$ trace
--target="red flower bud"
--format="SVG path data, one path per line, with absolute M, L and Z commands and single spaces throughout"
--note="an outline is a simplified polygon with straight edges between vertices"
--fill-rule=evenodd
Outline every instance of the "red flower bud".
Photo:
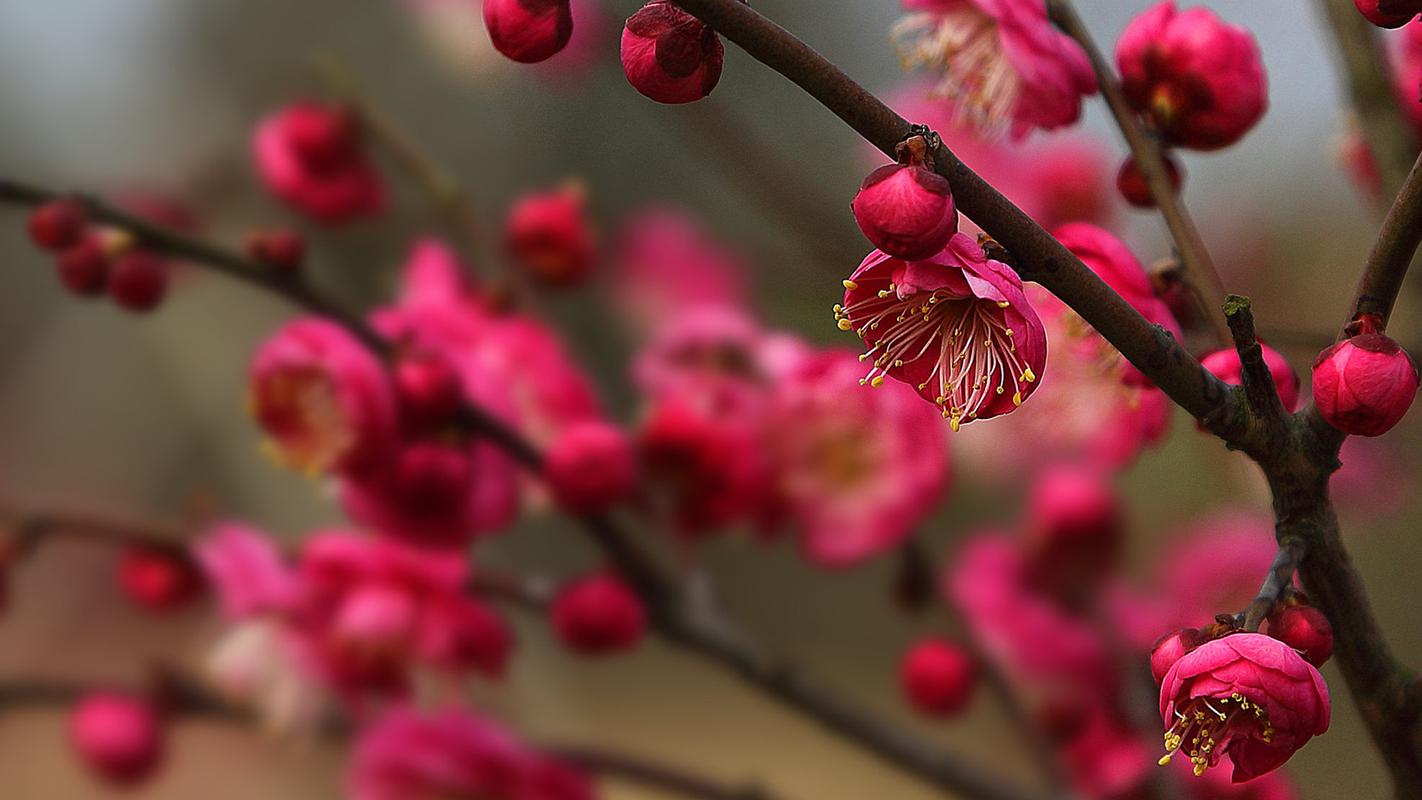
M 164 729 L 158 714 L 151 704 L 141 699 L 110 692 L 95 692 L 80 700 L 71 713 L 68 724 L 69 738 L 78 755 L 95 774 L 108 783 L 120 786 L 131 786 L 141 782 L 152 775 L 162 760 L 164 749 Z
M 513 258 L 539 282 L 552 286 L 567 286 L 581 282 L 592 268 L 596 255 L 592 231 L 585 212 L 583 189 L 576 184 L 552 191 L 525 195 L 514 204 L 507 218 L 505 232 L 506 246 Z
M 103 293 L 107 282 L 110 268 L 109 258 L 101 238 L 93 234 L 82 238 L 78 242 L 59 253 L 55 260 L 56 273 L 66 289 L 76 296 L 92 297 Z
M 394 382 L 406 420 L 420 430 L 430 430 L 447 424 L 459 413 L 464 401 L 463 385 L 459 374 L 446 358 L 430 353 L 416 353 L 402 357 L 397 363 L 394 372 Z
M 1164 635 L 1158 639 L 1151 650 L 1150 659 L 1151 672 L 1158 685 L 1175 662 L 1210 638 L 1198 628 L 1185 628 Z
M 267 231 L 253 231 L 246 240 L 246 252 L 248 257 L 255 262 L 289 272 L 294 272 L 300 268 L 305 258 L 305 241 L 301 234 L 291 230 L 280 229 Z
M 157 256 L 147 251 L 135 250 L 120 256 L 114 263 L 108 279 L 107 288 L 109 295 L 120 307 L 138 313 L 151 311 L 159 305 L 166 293 L 168 278 L 167 267 Z
M 906 653 L 901 664 L 902 689 L 907 700 L 920 713 L 934 717 L 951 717 L 963 711 L 970 700 L 977 681 L 977 668 L 970 656 L 958 645 L 943 639 L 929 638 L 916 643 Z
M 60 251 L 78 244 L 84 232 L 87 216 L 83 206 L 78 201 L 70 199 L 61 199 L 47 202 L 37 207 L 30 215 L 27 221 L 28 234 L 36 246 L 49 251 Z
M 118 582 L 124 594 L 142 609 L 153 612 L 169 611 L 183 605 L 198 596 L 203 587 L 202 574 L 185 550 L 176 547 L 134 546 L 125 549 L 120 558 L 118 569 Z
M 1331 626 L 1324 614 L 1313 606 L 1289 606 L 1269 619 L 1267 632 L 1271 636 L 1287 644 L 1300 652 L 1304 659 L 1314 666 L 1321 668 L 1331 655 L 1333 647 L 1333 638 Z
M 1292 368 L 1281 354 L 1266 345 L 1261 344 L 1264 360 L 1277 388 L 1278 394 L 1286 410 L 1290 412 L 1296 411 L 1299 403 L 1299 380 Z M 1242 369 L 1238 353 L 1232 347 L 1211 352 L 1201 359 L 1201 363 L 1204 368 L 1226 383 L 1233 386 L 1242 385 Z
M 692 102 L 708 95 L 719 81 L 724 61 L 724 47 L 715 31 L 667 0 L 652 0 L 627 20 L 621 41 L 621 60 L 627 80 L 643 95 L 658 102 L 672 104 Z
M 483 17 L 492 43 L 498 51 L 512 60 L 523 63 L 536 63 L 546 60 L 561 51 L 567 44 L 572 34 L 573 22 L 569 0 L 483 0 Z
M 1417 0 L 1353 0 L 1359 12 L 1374 25 L 1385 28 L 1397 28 L 1401 27 L 1422 13 L 1422 3 Z
M 1379 436 L 1394 427 L 1407 412 L 1418 391 L 1419 375 L 1415 362 L 1393 339 L 1379 333 L 1363 333 L 1338 343 L 1321 352 L 1313 365 L 1312 378 L 1313 393 L 1319 412 L 1329 424 L 1346 433 L 1364 436 Z
M 1117 176 L 1117 188 L 1124 199 L 1133 206 L 1141 208 L 1154 208 L 1156 204 L 1146 178 L 1133 157 L 1128 156 L 1123 162 Z M 1178 194 L 1183 183 L 1182 173 L 1177 161 L 1168 153 L 1162 154 L 1172 192 Z
M 555 501 L 566 511 L 576 514 L 598 513 L 630 498 L 637 485 L 637 461 L 633 443 L 620 429 L 602 422 L 588 421 L 569 427 L 548 449 L 545 459 L 545 474 Z
M 948 181 L 933 171 L 926 160 L 923 137 L 916 137 L 900 147 L 900 163 L 879 167 L 866 178 L 851 205 L 858 225 L 865 235 L 878 249 L 895 257 L 911 260 L 926 259 L 942 251 L 958 228 L 958 216 Z
M 631 588 L 613 574 L 603 572 L 577 579 L 563 588 L 554 600 L 551 610 L 552 625 L 563 643 L 576 652 L 587 655 L 602 655 L 632 649 L 641 639 L 646 629 L 646 611 L 641 601 Z

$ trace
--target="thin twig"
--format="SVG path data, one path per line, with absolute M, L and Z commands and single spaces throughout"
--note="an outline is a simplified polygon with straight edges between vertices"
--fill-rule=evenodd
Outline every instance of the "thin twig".
M 1273 426 L 1276 431 L 1282 429 L 1288 415 L 1278 393 L 1277 387 L 1268 366 L 1264 360 L 1262 347 L 1257 338 L 1249 299 L 1238 295 L 1228 295 L 1223 307 L 1223 314 L 1228 324 L 1233 343 L 1241 362 L 1241 381 L 1247 401 L 1253 413 L 1253 422 Z
M 1406 274 L 1422 240 L 1422 156 L 1419 156 L 1408 173 L 1386 215 L 1357 286 L 1353 308 L 1353 320 L 1364 314 L 1376 315 L 1385 327 Z
M 1279 542 L 1279 546 L 1268 573 L 1254 600 L 1239 616 L 1242 629 L 1253 632 L 1257 631 L 1265 618 L 1273 612 L 1286 593 L 1292 586 L 1294 574 L 1307 552 L 1306 543 L 1297 537 L 1286 537 Z
M 1146 132 L 1127 100 L 1113 68 L 1103 54 L 1069 0 L 1049 0 L 1048 6 L 1053 20 L 1065 33 L 1078 42 L 1089 57 L 1097 77 L 1101 92 L 1131 152 L 1131 157 L 1145 178 L 1154 200 L 1174 240 L 1188 279 L 1202 307 L 1203 314 L 1220 346 L 1229 346 L 1230 334 L 1218 312 L 1225 301 L 1226 290 L 1206 246 L 1184 204 L 1170 181 L 1168 170 L 1158 141 Z
M 704 800 L 776 800 L 777 796 L 757 784 L 729 785 L 677 768 L 673 768 L 641 758 L 586 745 L 551 745 L 542 748 L 556 757 L 577 765 L 588 771 L 602 776 L 625 780 L 661 791 L 668 794 Z

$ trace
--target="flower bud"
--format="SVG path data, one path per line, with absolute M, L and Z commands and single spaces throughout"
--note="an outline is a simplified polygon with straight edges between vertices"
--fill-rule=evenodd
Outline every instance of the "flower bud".
M 254 231 L 248 237 L 245 244 L 246 254 L 252 261 L 287 272 L 295 272 L 302 266 L 305 256 L 305 239 L 294 230 L 278 229 L 263 231 Z
M 62 199 L 46 202 L 35 208 L 28 218 L 27 225 L 28 234 L 35 245 L 45 250 L 60 251 L 78 244 L 84 233 L 87 215 L 82 204 L 72 199 Z
M 1384 28 L 1400 28 L 1422 12 L 1422 3 L 1417 0 L 1354 0 L 1355 7 L 1371 24 Z
M 715 31 L 667 0 L 652 0 L 627 20 L 621 41 L 621 60 L 628 82 L 641 93 L 654 101 L 671 104 L 688 103 L 709 95 L 719 81 L 724 61 L 724 47 Z
M 1344 340 L 1323 351 L 1315 361 L 1312 372 L 1313 395 L 1320 413 L 1331 426 L 1351 435 L 1378 436 L 1388 431 L 1400 421 L 1410 407 L 1418 391 L 1419 375 L 1415 361 L 1394 340 L 1380 333 L 1364 333 Z
M 591 228 L 585 212 L 583 188 L 574 183 L 552 191 L 525 195 L 514 204 L 506 221 L 505 234 L 506 247 L 516 262 L 541 283 L 552 286 L 569 286 L 581 282 L 592 268 L 596 255 Z
M 402 356 L 394 368 L 394 383 L 406 422 L 421 430 L 431 430 L 447 424 L 458 414 L 464 402 L 463 385 L 459 374 L 445 357 L 426 352 Z
M 109 277 L 110 261 L 100 236 L 89 235 L 83 237 L 75 244 L 63 250 L 55 258 L 56 273 L 65 289 L 77 296 L 93 297 L 103 293 Z
M 1156 203 L 1145 176 L 1132 156 L 1127 156 L 1118 173 L 1116 182 L 1118 190 L 1124 199 L 1133 206 L 1140 208 L 1155 208 Z M 1167 153 L 1162 154 L 1172 192 L 1178 194 L 1183 183 L 1183 178 L 1177 160 Z
M 1150 656 L 1150 665 L 1152 674 L 1158 685 L 1162 681 L 1176 661 L 1201 644 L 1208 638 L 1199 628 L 1184 628 L 1161 636 L 1153 646 Z
M 958 216 L 948 181 L 932 169 L 926 151 L 926 143 L 922 137 L 915 137 L 899 147 L 900 163 L 882 166 L 869 174 L 852 202 L 852 209 L 858 225 L 865 235 L 878 249 L 895 257 L 912 260 L 929 258 L 942 250 L 957 230 Z
M 1319 669 L 1330 658 L 1333 648 L 1333 637 L 1330 623 L 1322 612 L 1311 606 L 1299 605 L 1289 607 L 1269 618 L 1267 631 L 1269 635 L 1287 644 L 1300 652 L 1304 659 Z
M 567 44 L 572 34 L 573 22 L 569 0 L 483 0 L 483 17 L 491 42 L 498 51 L 512 60 L 523 63 L 536 63 L 546 60 L 561 51 Z
M 1092 471 L 1075 467 L 1058 467 L 1048 471 L 1034 484 L 1029 501 L 1028 520 L 1028 542 L 1032 553 L 1033 573 L 1050 586 L 1070 590 L 1075 585 L 1095 586 L 1119 560 L 1124 540 L 1124 523 L 1119 501 L 1108 480 Z
M 147 251 L 135 250 L 124 254 L 116 259 L 108 276 L 107 291 L 116 304 L 125 309 L 137 313 L 143 313 L 155 309 L 161 302 L 166 294 L 168 279 L 167 266 L 155 255 Z
M 1146 118 L 1168 144 L 1204 150 L 1218 149 L 1237 142 L 1262 116 L 1267 105 L 1267 81 L 1257 45 L 1248 30 L 1222 22 L 1213 12 L 1202 6 L 1177 13 L 1173 0 L 1165 0 L 1133 20 L 1121 34 L 1116 53 L 1123 89 L 1131 105 Z
M 261 121 L 253 134 L 252 151 L 259 177 L 271 192 L 297 210 L 322 223 L 333 224 L 378 214 L 385 206 L 385 186 L 361 144 L 360 129 L 347 109 L 315 103 L 298 102 L 289 104 Z
M 164 751 L 164 729 L 158 714 L 149 702 L 121 694 L 109 692 L 94 692 L 81 699 L 71 712 L 68 723 L 68 731 L 71 744 L 82 761 L 101 779 L 116 786 L 136 785 L 151 776 L 161 762 Z
M 639 597 L 621 580 L 612 574 L 603 572 L 577 579 L 563 588 L 554 600 L 551 610 L 552 625 L 563 643 L 576 652 L 586 655 L 602 655 L 632 649 L 642 639 L 646 626 L 646 611 Z
M 551 446 L 545 456 L 545 474 L 554 499 L 565 511 L 575 514 L 599 513 L 631 497 L 636 487 L 638 469 L 635 449 L 629 438 L 619 429 L 603 422 L 589 421 L 570 426 Z
M 943 639 L 929 638 L 916 643 L 906 653 L 901 664 L 901 682 L 904 696 L 915 709 L 924 715 L 942 718 L 955 716 L 966 708 L 977 682 L 977 668 L 970 656 L 958 645 Z
M 1291 413 L 1297 410 L 1299 401 L 1299 379 L 1285 358 L 1277 351 L 1261 343 L 1265 363 L 1275 383 L 1280 398 L 1285 409 Z M 1204 368 L 1229 385 L 1237 386 L 1242 384 L 1242 368 L 1239 356 L 1236 350 L 1231 347 L 1211 352 L 1201 359 L 1201 363 Z
M 120 558 L 118 569 L 118 582 L 125 596 L 141 608 L 151 612 L 162 612 L 177 608 L 196 598 L 201 593 L 203 586 L 202 574 L 187 552 L 178 547 L 146 546 L 133 546 L 125 549 Z

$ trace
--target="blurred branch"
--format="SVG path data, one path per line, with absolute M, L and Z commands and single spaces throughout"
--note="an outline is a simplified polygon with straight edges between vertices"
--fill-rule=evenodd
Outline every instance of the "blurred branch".
M 1386 215 L 1355 292 L 1352 321 L 1365 314 L 1376 315 L 1385 327 L 1410 265 L 1422 240 L 1422 156 L 1419 156 L 1408 173 Z
M 1317 0 L 1341 60 L 1352 106 L 1358 118 L 1363 134 L 1382 180 L 1384 196 L 1391 196 L 1399 190 L 1418 151 L 1418 142 L 1405 120 L 1395 94 L 1388 63 L 1380 44 L 1378 31 L 1357 9 L 1351 0 Z
M 1202 307 L 1204 317 L 1220 346 L 1229 346 L 1230 334 L 1219 312 L 1225 301 L 1225 287 L 1202 239 L 1183 202 L 1172 185 L 1159 141 L 1146 132 L 1128 102 L 1112 67 L 1092 38 L 1089 31 L 1069 0 L 1048 0 L 1048 7 L 1052 18 L 1061 29 L 1081 46 L 1089 58 L 1097 77 L 1101 92 L 1131 152 L 1131 157 L 1144 176 L 1153 198 L 1170 231 L 1190 283 Z
M 703 800 L 777 800 L 777 795 L 754 783 L 738 786 L 723 784 L 693 773 L 625 754 L 587 745 L 552 745 L 542 749 L 558 758 L 579 766 L 585 770 L 602 776 L 620 779 L 655 789 L 667 794 Z

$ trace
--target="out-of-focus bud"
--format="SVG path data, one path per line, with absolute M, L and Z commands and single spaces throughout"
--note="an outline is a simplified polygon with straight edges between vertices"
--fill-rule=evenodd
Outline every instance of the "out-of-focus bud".
M 68 731 L 71 744 L 82 761 L 102 780 L 116 786 L 131 786 L 142 782 L 153 774 L 162 761 L 164 750 L 164 729 L 159 715 L 151 703 L 145 700 L 113 692 L 94 692 L 81 699 L 70 713 Z
M 120 307 L 135 313 L 145 313 L 156 309 L 166 294 L 168 283 L 168 267 L 156 254 L 142 250 L 133 250 L 119 256 L 114 262 L 108 276 L 106 288 L 111 299 Z
M 1119 561 L 1124 537 L 1123 517 L 1118 497 L 1107 479 L 1095 471 L 1077 467 L 1062 466 L 1049 469 L 1032 487 L 1028 515 L 1028 545 L 1031 551 L 1034 575 L 1047 586 L 1069 590 L 1078 587 L 1095 587 Z
M 1280 398 L 1285 409 L 1291 413 L 1297 410 L 1299 402 L 1299 380 L 1293 369 L 1279 352 L 1261 343 L 1265 363 L 1274 381 Z M 1238 352 L 1232 348 L 1226 348 L 1209 353 L 1200 360 L 1204 368 L 1229 385 L 1237 386 L 1242 384 L 1242 368 Z
M 1126 156 L 1117 175 L 1116 185 L 1121 195 L 1133 206 L 1140 208 L 1155 208 L 1156 203 L 1145 176 L 1132 156 Z M 1177 160 L 1168 153 L 1162 153 L 1172 192 L 1178 194 L 1183 184 L 1183 176 Z
M 715 31 L 667 0 L 652 0 L 627 20 L 621 42 L 621 59 L 627 80 L 643 95 L 658 102 L 673 104 L 693 102 L 709 95 L 719 81 L 724 61 L 724 47 Z
M 881 167 L 870 173 L 852 202 L 852 209 L 857 222 L 864 234 L 878 249 L 895 257 L 912 260 L 928 258 L 941 251 L 958 229 L 958 216 L 948 181 L 934 171 L 926 140 L 921 136 L 915 136 L 898 146 L 898 163 Z
M 197 597 L 202 591 L 204 584 L 202 573 L 189 554 L 183 548 L 156 546 L 134 546 L 125 549 L 120 558 L 118 569 L 118 580 L 123 593 L 140 608 L 153 612 L 163 612 L 179 608 Z
M 593 267 L 596 256 L 593 233 L 585 209 L 585 191 L 581 185 L 572 183 L 553 191 L 528 194 L 519 199 L 510 210 L 505 229 L 506 247 L 516 262 L 540 283 L 551 286 L 568 286 L 580 283 Z
M 246 255 L 253 261 L 286 272 L 296 272 L 302 265 L 305 258 L 305 241 L 303 236 L 295 231 L 287 229 L 253 231 L 245 242 Z
M 598 513 L 630 498 L 635 490 L 638 472 L 635 448 L 630 438 L 619 429 L 603 422 L 591 421 L 577 424 L 569 428 L 552 443 L 545 456 L 545 473 L 555 501 L 566 511 L 576 514 Z
M 483 16 L 490 39 L 497 50 L 512 60 L 523 63 L 536 63 L 546 60 L 561 51 L 567 44 L 572 34 L 573 22 L 569 0 L 483 0 Z
M 94 235 L 85 235 L 76 243 L 60 252 L 55 258 L 55 269 L 62 285 L 72 294 L 83 297 L 93 297 L 103 294 L 108 280 L 110 269 L 110 260 L 101 237 Z
M 563 588 L 558 594 L 551 609 L 552 624 L 559 637 L 571 650 L 586 655 L 603 655 L 633 649 L 640 641 L 646 629 L 646 611 L 641 601 L 630 587 L 614 575 L 603 572 L 577 579 Z
M 28 234 L 35 245 L 45 250 L 57 252 L 76 245 L 84 234 L 87 218 L 84 208 L 78 201 L 71 199 L 62 199 L 46 202 L 35 208 L 28 218 L 27 225 Z
M 966 708 L 977 683 L 978 671 L 972 658 L 958 645 L 940 638 L 929 638 L 914 644 L 906 653 L 901 664 L 901 680 L 904 696 L 915 709 L 925 715 L 940 718 L 956 716 Z
M 448 359 L 434 353 L 417 352 L 400 357 L 394 369 L 394 384 L 406 422 L 421 430 L 433 430 L 450 423 L 459 412 L 464 402 L 464 391 L 460 375 Z

